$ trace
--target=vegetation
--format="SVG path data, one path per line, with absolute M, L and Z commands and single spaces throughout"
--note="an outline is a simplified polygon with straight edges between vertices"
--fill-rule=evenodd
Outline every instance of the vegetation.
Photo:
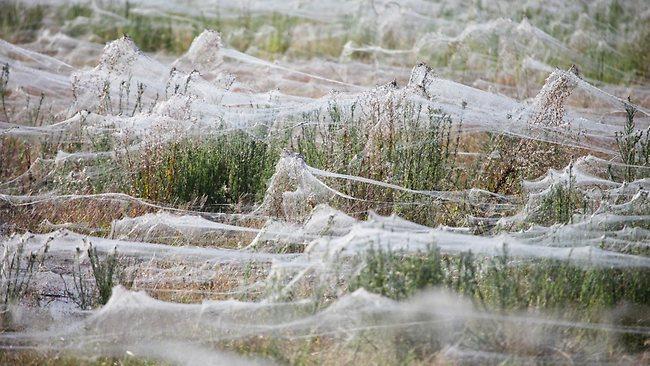
M 98 295 L 97 300 L 99 304 L 104 305 L 107 303 L 111 296 L 113 288 L 118 284 L 128 283 L 130 288 L 133 282 L 134 273 L 129 280 L 124 267 L 124 263 L 120 262 L 116 248 L 110 253 L 106 254 L 103 259 L 98 255 L 97 248 L 90 244 L 87 251 L 93 276 L 95 280 L 96 287 Z M 82 285 L 80 282 L 79 287 L 82 292 L 78 294 L 84 297 Z
M 199 201 L 204 209 L 219 211 L 227 210 L 230 205 L 239 205 L 250 206 L 262 197 L 266 187 L 266 183 L 272 174 L 274 166 L 279 156 L 278 150 L 263 141 L 257 140 L 244 132 L 237 132 L 208 138 L 202 141 L 183 139 L 175 141 L 168 145 L 149 145 L 136 157 L 126 157 L 127 170 L 132 173 L 127 190 L 134 195 L 154 201 L 175 204 L 182 204 Z
M 399 300 L 408 298 L 423 289 L 441 286 L 469 297 L 482 308 L 505 311 L 530 309 L 547 310 L 562 310 L 571 315 L 580 315 L 587 319 L 591 316 L 599 316 L 602 311 L 623 302 L 645 305 L 650 302 L 650 293 L 647 286 L 650 280 L 650 271 L 643 269 L 615 269 L 603 267 L 583 267 L 568 260 L 557 260 L 551 259 L 538 261 L 518 260 L 508 255 L 506 248 L 501 255 L 485 258 L 467 252 L 457 255 L 441 254 L 438 248 L 433 245 L 426 250 L 414 254 L 371 248 L 365 255 L 365 264 L 350 286 L 351 290 L 361 288 Z
M 43 263 L 46 254 L 48 250 L 48 243 L 45 244 L 41 253 L 32 252 L 24 258 L 24 242 L 20 241 L 14 249 L 5 246 L 0 269 L 0 281 L 2 284 L 2 303 L 5 307 L 10 304 L 15 303 L 27 294 L 30 286 L 31 278 Z
M 60 276 L 64 286 L 65 295 L 75 303 L 80 309 L 85 310 L 90 309 L 94 303 L 93 294 L 94 288 L 90 285 L 85 277 L 86 273 L 82 270 L 81 249 L 76 247 L 75 260 L 72 269 L 72 274 L 73 286 L 72 290 L 68 288 L 68 285 L 61 273 Z M 89 255 L 90 253 L 90 247 L 89 249 Z
M 625 166 L 622 173 L 622 178 L 627 182 L 631 182 L 637 178 L 637 167 L 640 166 L 650 168 L 650 129 L 645 131 L 637 130 L 634 118 L 637 112 L 636 108 L 632 103 L 628 96 L 628 103 L 624 104 L 626 115 L 626 122 L 622 132 L 616 133 L 615 137 L 621 161 Z M 612 174 L 610 167 L 610 175 Z
M 532 221 L 543 225 L 564 224 L 571 222 L 574 214 L 578 213 L 587 214 L 587 200 L 584 196 L 575 186 L 575 178 L 572 173 L 571 164 L 568 173 L 568 181 L 564 183 L 553 184 L 548 191 L 541 193 L 543 195 L 539 207 L 536 207 L 533 213 Z
M 0 134 L 0 236 L 7 232 L 50 232 L 61 229 L 105 238 L 114 237 L 114 220 L 133 218 L 163 210 L 215 221 L 206 240 L 200 227 L 151 226 L 165 237 L 152 239 L 161 248 L 148 263 L 130 262 L 116 250 L 105 253 L 86 241 L 88 249 L 49 267 L 45 260 L 49 242 L 37 253 L 26 253 L 24 241 L 11 248 L 3 237 L 0 282 L 2 331 L 17 332 L 10 316 L 12 307 L 40 305 L 43 296 L 63 300 L 82 317 L 107 304 L 116 285 L 142 289 L 161 302 L 186 303 L 239 299 L 243 308 L 260 299 L 270 319 L 284 325 L 284 307 L 295 307 L 302 320 L 325 313 L 342 297 L 360 288 L 385 297 L 378 301 L 405 307 L 434 290 L 459 301 L 458 308 L 475 316 L 438 319 L 422 311 L 391 324 L 381 311 L 349 315 L 361 325 L 341 332 L 298 320 L 285 329 L 275 323 L 261 335 L 214 328 L 214 339 L 199 340 L 201 345 L 289 364 L 446 364 L 467 350 L 475 363 L 586 363 L 628 359 L 643 362 L 649 341 L 650 270 L 642 263 L 648 256 L 647 194 L 641 180 L 650 177 L 650 130 L 638 130 L 647 116 L 629 97 L 618 114 L 607 111 L 608 126 L 623 125 L 615 136 L 589 135 L 570 126 L 532 126 L 509 115 L 503 122 L 522 126 L 475 131 L 483 111 L 462 100 L 436 102 L 436 96 L 398 87 L 397 81 L 360 92 L 309 101 L 303 112 L 282 114 L 273 125 L 262 123 L 248 129 L 230 128 L 224 116 L 208 132 L 183 125 L 166 130 L 165 120 L 150 131 L 132 136 L 129 128 L 115 128 L 112 118 L 134 122 L 139 115 L 157 118 L 154 107 L 174 94 L 185 95 L 196 69 L 180 84 L 157 88 L 130 79 L 98 81 L 99 97 L 89 110 L 74 110 L 82 103 L 73 84 L 71 107 L 54 116 L 45 92 L 11 87 L 15 73 L 6 63 L 0 69 L 0 123 L 7 123 Z M 187 50 L 193 38 L 205 28 L 219 29 L 227 46 L 307 71 L 313 58 L 375 64 L 374 74 L 420 57 L 444 72 L 501 89 L 523 101 L 530 88 L 527 59 L 556 66 L 583 60 L 587 83 L 646 84 L 648 76 L 649 33 L 623 3 L 614 0 L 603 6 L 583 9 L 585 14 L 549 14 L 541 7 L 524 6 L 514 20 L 539 24 L 552 44 L 567 44 L 571 52 L 549 52 L 544 46 L 528 55 L 508 49 L 516 44 L 498 32 L 463 32 L 464 41 L 430 42 L 441 31 L 437 25 L 403 24 L 413 29 L 401 33 L 386 19 L 365 20 L 350 12 L 333 24 L 275 12 L 207 15 L 193 16 L 137 11 L 129 1 L 105 6 L 116 17 L 107 17 L 85 4 L 29 5 L 14 1 L 0 3 L 0 38 L 17 43 L 34 42 L 44 29 L 100 44 L 127 35 L 143 50 L 164 61 Z M 471 239 L 501 235 L 520 239 L 541 230 L 549 247 L 598 246 L 614 259 L 633 254 L 642 266 L 607 266 L 600 262 L 510 256 L 506 244 L 497 255 L 441 251 L 435 241 L 419 252 L 372 247 L 348 256 L 348 243 L 375 229 L 373 220 L 353 226 L 343 213 L 361 221 L 373 215 L 396 215 L 394 226 L 421 234 L 429 231 L 461 233 Z M 259 211 L 279 159 L 286 156 L 296 157 L 306 177 L 321 168 L 320 182 L 298 182 L 303 176 L 285 178 L 293 188 L 278 193 L 310 208 L 324 202 L 343 212 L 331 214 L 325 228 L 308 228 L 311 217 L 290 218 Z M 88 357 L 60 352 L 44 355 L 30 351 L 0 352 L 0 364 L 93 365 L 146 365 L 159 363 L 134 357 Z M 587 173 L 602 179 L 593 184 L 576 184 L 573 162 L 589 153 L 609 159 Z M 530 194 L 523 183 L 569 165 L 568 176 Z M 76 114 L 76 130 L 43 138 L 33 131 Z M 165 251 L 210 252 L 211 246 L 225 253 L 228 259 L 210 258 L 199 264 L 193 258 L 157 256 Z M 601 108 L 588 91 L 572 102 L 594 114 Z M 34 279 L 41 275 L 59 275 L 62 283 L 36 289 Z M 308 245 L 327 243 L 342 256 L 317 256 Z M 569 139 L 564 145 L 525 131 L 528 127 Z M 596 46 L 578 38 L 584 30 L 608 41 Z M 378 236 L 360 244 L 380 242 L 393 228 L 387 223 Z M 191 123 L 202 117 L 189 110 L 176 122 Z M 529 325 L 537 340 L 523 340 L 518 332 Z M 608 148 L 603 150 L 574 147 L 588 145 L 592 138 Z M 543 324 L 520 324 L 518 318 L 547 319 Z M 311 88 L 294 74 L 281 80 Z M 233 93 L 248 93 L 256 88 L 235 84 Z M 455 19 L 452 9 L 440 9 L 440 18 Z M 581 223 L 587 226 L 564 236 L 553 231 L 577 228 Z M 10 133 L 14 123 L 25 127 L 25 135 Z M 479 18 L 487 5 L 479 0 L 475 7 Z M 604 212 L 612 220 L 584 219 Z M 266 113 L 265 107 L 250 104 L 250 111 Z M 65 159 L 65 152 L 80 153 L 80 159 Z M 98 157 L 85 160 L 82 154 L 99 152 Z M 89 116 L 106 123 L 97 128 Z M 472 124 L 463 120 L 474 113 Z
M 10 69 L 8 63 L 5 63 L 2 67 L 0 74 L 0 102 L 2 107 L 3 117 L 6 122 L 10 122 L 9 114 L 7 110 L 7 106 L 6 97 L 9 91 L 7 87 L 9 80 Z
M 38 4 L 34 5 L 27 5 L 17 1 L 3 1 L 0 5 L 0 38 L 6 39 L 11 35 L 11 40 L 15 41 L 28 42 L 33 40 L 36 36 L 36 31 L 42 27 L 43 20 L 46 14 L 46 8 L 42 5 Z
M 29 294 L 32 278 L 43 264 L 49 247 L 49 240 L 44 245 L 40 252 L 31 252 L 25 256 L 25 242 L 21 239 L 14 248 L 6 244 L 4 246 L 0 264 L 0 294 L 2 297 L 0 305 L 0 330 L 11 327 L 11 311 L 10 306 L 16 305 L 25 297 Z
M 351 15 L 343 18 L 342 25 L 347 32 L 337 34 L 313 20 L 274 12 L 267 14 L 255 14 L 243 7 L 235 17 L 222 16 L 219 8 L 215 9 L 215 15 L 190 17 L 173 14 L 145 13 L 132 11 L 133 5 L 130 1 L 107 4 L 105 10 L 113 13 L 116 17 L 104 17 L 95 13 L 91 6 L 81 3 L 59 5 L 53 9 L 45 4 L 30 5 L 15 1 L 7 1 L 0 4 L 0 38 L 18 41 L 31 41 L 44 24 L 54 25 L 73 37 L 92 36 L 102 43 L 114 40 L 125 34 L 129 35 L 142 50 L 149 52 L 163 51 L 177 55 L 187 50 L 192 39 L 204 29 L 217 29 L 225 35 L 228 44 L 241 51 L 272 59 L 287 55 L 307 57 L 323 57 L 336 58 L 344 54 L 345 45 L 351 42 L 355 45 L 377 44 L 388 49 L 400 49 L 402 44 L 415 44 L 419 39 L 397 35 L 395 31 L 379 32 L 370 24 L 357 22 Z M 647 58 L 650 49 L 648 19 L 639 19 L 615 0 L 606 7 L 585 7 L 582 11 L 591 15 L 591 29 L 601 27 L 626 36 L 609 48 L 586 42 L 573 45 L 588 56 L 593 66 L 584 70 L 587 77 L 611 83 L 634 80 L 647 80 L 649 74 Z M 501 51 L 499 35 L 488 39 L 466 39 L 471 49 L 459 48 L 455 45 L 432 52 L 428 49 L 420 50 L 416 59 L 426 61 L 435 67 L 471 68 L 472 54 L 479 52 L 498 59 Z M 524 8 L 517 21 L 525 19 L 562 41 L 570 43 L 572 34 L 567 27 L 559 26 L 544 11 Z M 317 40 L 294 39 L 293 34 L 303 30 L 302 25 L 314 26 L 321 33 Z M 568 67 L 573 61 L 554 53 L 547 61 L 553 65 Z M 350 52 L 351 57 L 363 60 L 372 60 L 378 56 L 368 52 Z M 579 22 L 580 11 L 562 15 L 566 21 Z M 435 28 L 425 27 L 424 31 L 435 32 Z M 496 62 L 496 68 L 507 69 Z M 449 10 L 445 13 L 449 18 L 453 13 Z M 634 27 L 629 25 L 637 21 Z
M 120 366 L 144 366 L 163 365 L 157 361 L 143 359 L 130 356 L 118 357 L 82 357 L 64 352 L 52 352 L 44 354 L 38 354 L 31 351 L 19 351 L 15 352 L 4 352 L 0 353 L 0 364 L 8 364 L 32 366 Z
M 620 325 L 640 325 L 639 321 L 649 321 L 640 315 L 650 303 L 650 271 L 644 268 L 615 269 L 604 267 L 583 267 L 569 260 L 519 260 L 508 255 L 506 246 L 502 255 L 485 258 L 479 257 L 469 252 L 456 255 L 441 254 L 438 248 L 433 245 L 426 250 L 413 254 L 403 252 L 371 248 L 365 255 L 365 264 L 350 284 L 350 290 L 361 288 L 399 300 L 404 300 L 427 288 L 442 287 L 470 298 L 479 309 L 510 313 L 514 311 L 523 311 L 549 313 L 559 313 L 561 318 L 582 321 L 599 321 L 603 314 L 616 307 L 628 308 L 633 312 L 614 320 Z M 624 338 L 625 347 L 632 352 L 638 352 L 644 349 L 647 336 L 633 336 Z

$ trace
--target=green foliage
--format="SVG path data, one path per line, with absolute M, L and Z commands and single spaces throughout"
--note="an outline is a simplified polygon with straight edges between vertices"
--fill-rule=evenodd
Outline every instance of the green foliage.
M 417 190 L 436 190 L 455 189 L 460 180 L 460 172 L 456 164 L 460 136 L 453 130 L 451 117 L 441 111 L 396 98 L 388 101 L 370 98 L 364 106 L 351 105 L 345 108 L 333 100 L 326 109 L 303 115 L 287 144 L 289 149 L 302 155 L 307 164 L 322 169 L 367 178 Z M 375 186 L 348 182 L 327 181 L 339 191 L 355 197 L 364 197 L 367 201 L 382 202 L 381 206 L 360 202 L 347 202 L 354 207 L 345 207 L 351 211 L 360 211 L 372 208 L 381 213 L 395 212 L 407 219 L 430 224 L 441 216 L 449 213 L 449 209 L 441 209 L 434 204 L 417 207 L 407 204 L 417 199 L 421 201 L 424 197 Z
M 638 166 L 650 167 L 650 130 L 642 131 L 636 130 L 636 125 L 634 120 L 637 110 L 628 97 L 628 102 L 624 104 L 626 115 L 626 121 L 623 131 L 615 133 L 615 137 L 620 158 L 624 166 L 621 178 L 625 181 L 630 182 L 636 179 L 638 174 Z M 610 175 L 613 175 L 612 170 L 610 167 Z
M 148 52 L 163 50 L 173 53 L 181 53 L 186 51 L 192 38 L 195 34 L 191 33 L 184 36 L 175 33 L 173 21 L 168 18 L 137 15 L 131 13 L 125 23 L 118 24 L 111 26 L 101 23 L 93 28 L 93 32 L 103 40 L 110 41 L 118 38 L 125 34 L 132 38 L 141 50 Z
M 97 249 L 91 244 L 88 248 L 88 257 L 95 281 L 97 287 L 98 297 L 97 299 L 100 304 L 105 305 L 111 297 L 116 281 L 120 271 L 120 265 L 117 254 L 117 248 L 114 249 L 113 252 L 108 254 L 102 259 L 97 252 Z
M 535 215 L 532 221 L 544 225 L 550 225 L 558 223 L 565 224 L 571 222 L 574 214 L 579 211 L 585 212 L 585 200 L 582 194 L 570 184 L 566 185 L 562 184 L 556 184 L 551 187 L 549 192 L 542 199 L 540 207 L 536 210 Z
M 427 250 L 411 253 L 370 248 L 363 257 L 363 266 L 349 284 L 350 291 L 361 288 L 395 299 L 405 299 L 420 290 L 430 287 L 441 286 L 471 298 L 480 306 L 500 311 L 533 309 L 574 311 L 586 319 L 592 316 L 600 316 L 601 312 L 623 302 L 644 305 L 650 303 L 650 270 L 643 268 L 614 268 L 587 266 L 583 267 L 566 260 L 547 259 L 534 261 L 516 260 L 509 256 L 505 248 L 503 254 L 488 258 L 478 258 L 471 253 L 462 253 L 456 256 L 441 254 L 438 248 L 432 244 Z
M 542 311 L 546 313 L 561 312 L 561 318 L 600 323 L 604 314 L 616 308 L 616 316 L 610 319 L 614 324 L 624 326 L 648 326 L 647 306 L 650 302 L 650 271 L 646 268 L 613 268 L 577 265 L 568 260 L 542 259 L 536 261 L 516 259 L 509 256 L 505 247 L 503 254 L 489 258 L 477 258 L 469 252 L 455 256 L 440 253 L 439 249 L 432 245 L 425 251 L 410 253 L 370 248 L 364 256 L 362 268 L 349 284 L 349 290 L 361 288 L 398 300 L 403 300 L 423 289 L 434 287 L 442 287 L 469 298 L 481 309 L 511 313 L 515 311 Z M 411 337 L 411 329 L 399 333 L 398 344 L 418 353 L 419 346 L 431 350 L 439 336 L 435 335 L 423 342 L 423 338 L 429 328 L 424 328 Z M 472 329 L 469 334 L 475 336 L 477 342 L 508 348 L 499 343 L 499 325 L 494 329 Z M 630 351 L 639 352 L 645 348 L 646 336 L 637 334 L 625 334 L 620 337 L 621 345 Z
M 642 79 L 648 80 L 650 77 L 650 20 L 646 20 L 635 28 L 639 30 L 630 37 L 630 41 L 620 46 L 623 57 L 617 57 L 618 65 L 621 65 L 623 69 L 634 71 L 635 74 Z
M 126 2 L 124 8 L 115 8 L 114 11 L 123 15 L 124 19 L 119 22 L 94 21 L 86 31 L 98 36 L 101 40 L 107 42 L 120 37 L 125 34 L 129 35 L 141 50 L 148 52 L 164 51 L 175 54 L 179 54 L 186 51 L 194 38 L 205 29 L 218 29 L 225 37 L 241 29 L 244 33 L 241 37 L 232 39 L 232 46 L 243 51 L 252 46 L 257 46 L 268 57 L 284 54 L 288 49 L 291 43 L 291 30 L 297 22 L 296 18 L 276 13 L 265 15 L 251 15 L 245 11 L 238 17 L 223 19 L 218 15 L 214 18 L 202 17 L 193 18 L 190 22 L 179 18 L 138 14 L 130 11 L 130 4 Z M 256 44 L 256 33 L 265 25 L 272 27 L 272 31 L 264 38 L 260 44 Z M 82 8 L 82 14 L 86 15 Z
M 279 55 L 284 54 L 288 49 L 291 43 L 291 29 L 296 24 L 296 20 L 292 18 L 276 13 L 273 13 L 271 16 L 270 23 L 273 28 L 271 34 L 267 37 L 265 42 L 262 46 L 264 51 L 272 55 L 274 54 Z
M 467 252 L 463 252 L 456 256 L 445 255 L 443 258 L 445 265 L 445 278 L 444 285 L 455 292 L 471 298 L 477 297 L 482 300 L 483 297 L 478 287 L 478 263 L 473 253 L 471 251 Z
M 36 36 L 36 31 L 42 27 L 43 20 L 46 13 L 46 8 L 40 4 L 35 6 L 26 5 L 17 1 L 4 1 L 0 3 L 0 38 L 14 42 L 28 42 L 33 40 Z
M 9 63 L 5 63 L 2 67 L 0 74 L 0 101 L 5 122 L 11 122 L 8 111 L 7 112 L 6 98 L 9 92 L 7 86 L 9 81 L 10 71 Z
M 88 18 L 92 16 L 93 12 L 91 7 L 85 4 L 79 3 L 74 3 L 66 7 L 61 8 L 61 11 L 63 19 L 72 20 L 76 19 L 78 17 L 84 17 Z
M 416 291 L 428 287 L 441 285 L 446 278 L 441 255 L 437 247 L 431 246 L 427 251 L 418 253 L 414 255 L 405 255 L 399 252 L 370 248 L 364 258 L 364 265 L 359 273 L 350 284 L 351 291 L 361 288 L 396 299 L 404 299 L 410 296 Z
M 265 191 L 267 181 L 273 173 L 273 168 L 279 156 L 278 152 L 274 150 L 265 142 L 259 141 L 243 132 L 235 132 L 208 138 L 199 142 L 189 139 L 183 139 L 164 146 L 149 146 L 130 169 L 132 173 L 129 190 L 137 196 L 161 202 L 174 203 L 183 203 L 194 202 L 198 199 L 204 199 L 205 208 L 218 211 L 223 210 L 223 205 L 241 204 L 253 204 L 256 199 L 260 199 Z

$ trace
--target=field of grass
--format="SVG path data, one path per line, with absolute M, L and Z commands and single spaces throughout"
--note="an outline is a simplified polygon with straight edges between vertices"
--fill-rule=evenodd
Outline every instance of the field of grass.
M 501 2 L 423 1 L 416 5 L 387 2 L 308 2 L 289 9 L 286 5 L 171 2 L 125 1 L 61 3 L 0 2 L 0 290 L 0 364 L 51 365 L 266 364 L 644 364 L 650 356 L 650 111 L 650 24 L 642 1 L 603 0 L 587 6 L 577 0 L 561 4 Z

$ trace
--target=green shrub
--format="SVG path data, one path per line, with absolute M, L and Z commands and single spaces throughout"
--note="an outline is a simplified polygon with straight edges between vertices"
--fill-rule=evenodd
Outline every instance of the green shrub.
M 44 18 L 46 13 L 46 8 L 40 4 L 35 6 L 26 5 L 16 1 L 4 1 L 0 3 L 0 38 L 13 42 L 28 42 L 34 40 L 36 36 L 36 31 L 42 27 Z
M 87 251 L 93 277 L 95 281 L 97 296 L 97 302 L 102 305 L 105 305 L 111 297 L 113 287 L 119 284 L 131 288 L 135 279 L 136 271 L 129 274 L 125 271 L 127 266 L 123 258 L 119 257 L 116 246 L 112 252 L 108 253 L 102 258 L 95 247 L 90 242 Z M 77 294 L 83 297 L 84 305 L 87 306 L 91 304 L 91 300 L 84 297 L 88 294 L 84 293 L 81 269 L 82 268 L 78 267 L 79 273 L 74 273 L 75 270 L 73 266 L 73 276 L 79 278 L 74 280 L 79 282 L 75 284 L 81 292 Z
M 199 141 L 184 139 L 161 146 L 152 146 L 145 149 L 138 161 L 133 164 L 129 190 L 137 196 L 156 201 L 177 204 L 194 202 L 198 199 L 204 199 L 205 208 L 218 211 L 224 210 L 223 205 L 246 204 L 251 205 L 264 194 L 267 181 L 273 173 L 273 169 L 280 155 L 265 142 L 257 140 L 243 132 L 235 132 Z
M 404 299 L 418 291 L 430 287 L 441 286 L 474 299 L 477 304 L 493 310 L 518 310 L 533 309 L 575 311 L 585 317 L 603 315 L 598 313 L 622 302 L 627 302 L 642 305 L 650 304 L 650 270 L 643 268 L 614 268 L 590 266 L 582 267 L 568 260 L 543 259 L 539 260 L 516 260 L 508 255 L 506 249 L 502 254 L 489 258 L 477 257 L 470 252 L 457 255 L 441 254 L 438 248 L 432 245 L 427 250 L 411 253 L 370 248 L 363 257 L 363 265 L 359 272 L 350 282 L 349 290 L 361 288 L 395 299 Z
M 90 245 L 87 251 L 96 285 L 98 293 L 98 302 L 103 305 L 107 303 L 111 296 L 117 270 L 119 272 L 118 264 L 117 251 L 115 250 L 111 253 L 107 254 L 103 260 L 98 253 L 96 248 Z
M 455 133 L 450 116 L 441 111 L 396 98 L 387 102 L 371 97 L 363 105 L 355 104 L 345 107 L 334 101 L 325 109 L 303 115 L 287 142 L 288 148 L 302 155 L 308 165 L 321 169 L 384 182 L 415 190 L 456 190 L 460 181 L 461 171 L 456 164 L 460 136 Z M 454 209 L 449 207 L 440 207 L 441 203 L 433 198 L 374 185 L 344 180 L 327 180 L 327 184 L 350 196 L 363 198 L 367 201 L 344 201 L 341 208 L 349 212 L 359 212 L 371 209 L 383 214 L 396 213 L 407 219 L 420 223 L 435 225 L 441 222 L 448 224 L 457 223 L 458 218 L 449 213 Z
M 634 118 L 637 112 L 637 108 L 631 102 L 628 96 L 628 101 L 623 105 L 626 113 L 626 121 L 623 131 L 615 133 L 615 138 L 620 159 L 625 165 L 620 177 L 613 173 L 611 165 L 609 171 L 613 179 L 619 178 L 625 181 L 630 182 L 638 178 L 646 177 L 647 175 L 640 172 L 637 166 L 650 167 L 650 129 L 643 131 L 637 130 Z
M 350 285 L 350 291 L 360 288 L 396 299 L 404 299 L 410 296 L 416 291 L 428 287 L 442 285 L 446 279 L 442 257 L 439 250 L 432 246 L 428 251 L 407 256 L 403 253 L 370 248 L 364 257 L 364 265 L 360 272 L 352 281 Z
M 571 185 L 557 184 L 552 186 L 549 192 L 542 198 L 541 205 L 536 212 L 536 216 L 533 221 L 540 224 L 549 225 L 558 223 L 565 224 L 569 223 L 572 219 L 574 214 L 581 209 L 585 211 L 584 206 L 586 203 L 582 194 Z

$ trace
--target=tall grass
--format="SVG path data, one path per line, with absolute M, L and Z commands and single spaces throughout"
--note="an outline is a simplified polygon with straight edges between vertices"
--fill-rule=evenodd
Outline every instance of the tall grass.
M 30 287 L 35 274 L 40 270 L 45 260 L 49 248 L 50 238 L 45 243 L 40 251 L 25 253 L 25 241 L 21 239 L 14 247 L 5 243 L 0 260 L 0 331 L 12 327 L 12 314 L 9 306 L 16 305 L 30 294 Z
M 543 195 L 538 207 L 533 207 L 531 213 L 530 221 L 535 223 L 544 225 L 561 224 L 567 224 L 573 219 L 573 215 L 578 213 L 587 214 L 587 209 L 588 201 L 584 194 L 575 186 L 575 179 L 573 172 L 572 165 L 570 163 L 567 182 L 554 184 L 550 186 L 547 192 L 542 192 Z
M 279 152 L 270 147 L 267 142 L 256 140 L 242 131 L 199 140 L 181 139 L 166 145 L 149 145 L 136 157 L 126 159 L 128 169 L 131 173 L 126 189 L 136 196 L 160 202 L 179 204 L 202 200 L 205 209 L 220 211 L 237 204 L 250 205 L 261 199 L 266 187 L 266 182 L 273 173 L 273 168 L 279 157 Z
M 481 307 L 494 310 L 519 310 L 532 309 L 569 312 L 573 310 L 585 318 L 602 315 L 601 312 L 623 302 L 645 305 L 650 304 L 650 271 L 644 268 L 614 268 L 590 266 L 584 267 L 567 260 L 544 259 L 536 261 L 510 257 L 505 247 L 503 254 L 487 258 L 477 256 L 469 252 L 457 255 L 441 254 L 438 248 L 433 245 L 426 250 L 414 253 L 371 248 L 365 253 L 362 268 L 349 284 L 350 291 L 362 287 L 368 290 L 399 300 L 404 299 L 425 288 L 441 286 L 470 297 Z
M 628 96 L 628 101 L 623 105 L 626 113 L 626 119 L 623 131 L 615 133 L 615 138 L 620 160 L 626 165 L 620 175 L 620 177 L 615 177 L 610 166 L 610 176 L 630 182 L 638 178 L 645 178 L 646 174 L 639 175 L 639 170 L 636 166 L 650 167 L 650 129 L 644 131 L 636 129 L 636 124 L 634 119 L 638 109 L 632 103 Z
M 332 100 L 326 108 L 302 116 L 286 143 L 287 148 L 303 156 L 307 164 L 321 169 L 385 182 L 416 190 L 455 190 L 462 180 L 462 172 L 457 164 L 459 136 L 450 116 L 441 111 L 399 98 L 390 98 L 386 101 L 381 100 L 381 92 L 360 103 L 344 106 Z M 458 217 L 451 217 L 449 208 L 440 208 L 438 203 L 424 198 L 426 204 L 414 205 L 413 202 L 423 202 L 423 197 L 367 184 L 340 180 L 328 180 L 328 184 L 350 196 L 364 198 L 364 201 L 347 201 L 339 203 L 341 208 L 349 212 L 360 212 L 373 209 L 381 213 L 398 213 L 408 219 L 423 223 L 433 224 L 436 220 L 450 224 L 457 221 Z
M 456 255 L 442 254 L 434 244 L 425 250 L 413 253 L 371 248 L 364 255 L 361 269 L 349 283 L 349 290 L 361 288 L 398 300 L 405 300 L 422 290 L 435 287 L 446 289 L 470 299 L 477 310 L 495 314 L 553 314 L 563 321 L 607 323 L 617 326 L 647 327 L 650 321 L 646 314 L 650 300 L 650 271 L 645 268 L 613 268 L 577 265 L 569 260 L 544 259 L 540 260 L 517 259 L 508 255 L 506 247 L 501 255 L 490 257 L 475 256 L 470 251 Z M 533 357 L 538 357 L 540 350 L 527 350 L 525 342 L 510 334 L 504 321 L 467 322 L 461 332 L 451 328 L 449 336 L 458 337 L 458 342 L 484 350 L 489 349 L 513 356 L 532 352 Z M 433 328 L 417 324 L 396 332 L 395 339 L 396 352 L 407 363 L 430 359 L 440 348 L 441 332 L 445 332 L 444 325 L 438 324 Z M 598 333 L 578 328 L 559 331 L 556 336 L 578 345 L 579 352 L 574 357 L 590 358 L 588 344 L 606 339 L 612 347 L 634 353 L 642 352 L 647 346 L 647 335 Z M 545 331 L 554 332 L 549 326 Z
M 127 265 L 126 261 L 118 255 L 117 247 L 102 257 L 91 242 L 88 246 L 87 253 L 96 287 L 96 303 L 103 305 L 107 303 L 112 294 L 112 289 L 119 284 L 131 288 L 135 278 L 136 272 L 127 273 L 126 269 Z M 83 291 L 81 276 L 81 272 L 72 276 L 79 276 L 78 280 L 79 290 Z M 93 301 L 85 298 L 84 300 L 88 306 Z M 87 296 L 82 292 L 77 295 Z
M 0 5 L 0 38 L 16 42 L 28 42 L 34 40 L 36 36 L 36 31 L 42 27 L 43 21 L 46 14 L 46 7 L 39 4 L 35 5 L 27 5 L 17 1 L 3 1 Z

